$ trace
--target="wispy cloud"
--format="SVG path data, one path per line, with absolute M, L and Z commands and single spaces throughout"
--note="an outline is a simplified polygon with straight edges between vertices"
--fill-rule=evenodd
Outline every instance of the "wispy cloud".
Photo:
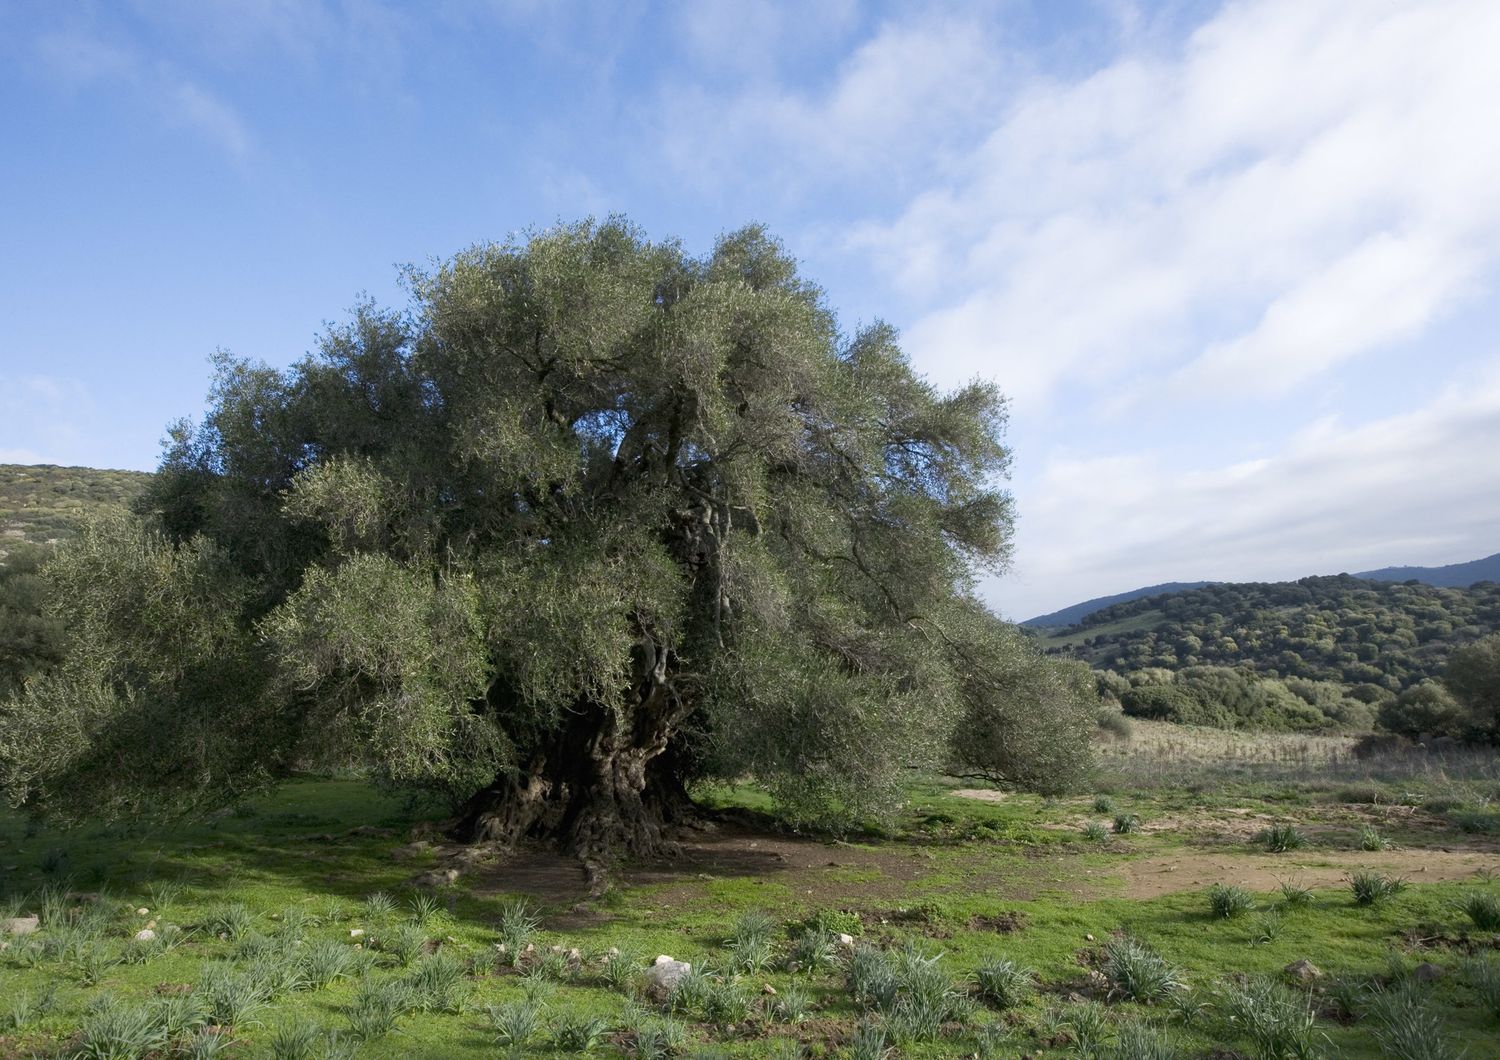
M 898 220 L 864 226 L 855 244 L 879 256 L 894 282 L 939 302 L 908 331 L 909 345 L 945 380 L 995 373 L 1022 400 L 1043 401 L 1066 379 L 1115 386 L 1147 369 L 1186 393 L 1230 386 L 1276 392 L 1389 343 L 1410 337 L 1466 297 L 1500 258 L 1500 139 L 1490 134 L 1492 101 L 1500 96 L 1500 7 L 1482 0 L 1440 0 L 1353 5 L 1334 0 L 1265 0 L 1230 5 L 1169 53 L 1128 52 L 1084 80 L 1034 83 L 1014 98 L 975 150 L 955 160 L 938 186 L 914 199 Z
M 87 33 L 67 32 L 42 35 L 35 43 L 34 53 L 44 69 L 64 87 L 72 91 L 128 89 L 168 124 L 189 128 L 238 160 L 250 155 L 254 144 L 250 131 L 235 107 L 203 85 L 182 74 L 174 65 L 164 61 L 151 62 L 129 47 L 102 41 Z
M 993 598 L 1017 618 L 1026 618 L 1040 586 L 1061 603 L 1173 579 L 1275 580 L 1411 562 L 1453 562 L 1494 552 L 1500 517 L 1500 425 L 1500 371 L 1491 371 L 1455 384 L 1418 409 L 1352 426 L 1330 417 L 1308 424 L 1267 457 L 1182 474 L 1170 453 L 1150 452 L 1056 457 L 1045 463 L 1020 526 L 1020 565 L 1013 588 L 996 587 Z M 1019 597 L 1022 614 L 1006 603 Z

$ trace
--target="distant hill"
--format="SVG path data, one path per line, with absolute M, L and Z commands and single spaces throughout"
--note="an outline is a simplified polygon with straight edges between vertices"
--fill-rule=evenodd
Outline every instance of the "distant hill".
M 1500 582 L 1500 552 L 1485 558 L 1468 562 L 1436 567 L 1391 567 L 1357 573 L 1355 577 L 1374 581 L 1399 582 L 1414 580 L 1433 586 L 1465 588 L 1483 581 Z
M 1199 588 L 1138 598 L 1094 611 L 1068 630 L 1043 632 L 1039 642 L 1050 652 L 1082 659 L 1094 667 L 1126 674 L 1153 668 L 1175 671 L 1204 665 L 1239 667 L 1269 676 L 1334 681 L 1350 685 L 1373 684 L 1394 692 L 1440 673 L 1452 648 L 1500 630 L 1500 583 L 1482 583 L 1467 589 L 1371 580 L 1341 575 L 1278 583 L 1213 583 Z
M 1211 582 L 1171 582 L 1137 589 L 1115 595 L 1096 598 L 1047 614 L 1024 620 L 1020 625 L 1044 629 L 1061 629 L 1081 623 L 1088 615 L 1107 607 L 1128 602 L 1145 597 L 1201 588 L 1212 583 Z
M 105 505 L 129 505 L 144 489 L 151 476 L 143 472 L 43 465 L 0 464 L 0 569 L 7 558 L 38 549 L 74 534 L 89 510 Z

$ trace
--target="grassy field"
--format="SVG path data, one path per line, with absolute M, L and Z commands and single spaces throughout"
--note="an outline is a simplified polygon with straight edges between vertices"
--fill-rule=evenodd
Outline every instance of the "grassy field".
M 544 852 L 465 851 L 442 840 L 439 807 L 404 804 L 354 779 L 304 778 L 207 822 L 59 834 L 11 816 L 0 820 L 0 918 L 35 913 L 37 931 L 7 938 L 0 956 L 0 1056 L 483 1057 L 506 1053 L 668 1056 L 1450 1056 L 1500 1055 L 1500 853 L 1499 772 L 1490 756 L 1356 761 L 1339 740 L 1250 741 L 1139 725 L 1129 745 L 1106 745 L 1094 792 L 1048 801 L 940 778 L 914 783 L 907 808 L 889 832 L 829 840 L 780 831 L 753 787 L 699 792 L 718 812 L 671 863 L 625 866 L 612 890 L 592 900 L 574 863 Z M 644 972 L 659 954 L 691 962 L 695 971 L 666 996 L 651 995 Z M 420 877 L 452 867 L 462 872 L 451 885 L 416 886 Z M 1305 985 L 1283 970 L 1304 959 L 1316 966 Z

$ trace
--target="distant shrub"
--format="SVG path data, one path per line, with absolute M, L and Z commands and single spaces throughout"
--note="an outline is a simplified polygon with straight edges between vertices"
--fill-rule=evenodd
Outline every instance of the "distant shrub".
M 1406 689 L 1394 700 L 1382 704 L 1379 709 L 1378 719 L 1381 726 L 1388 731 L 1417 740 L 1438 736 L 1462 736 L 1468 720 L 1466 711 L 1440 682 L 1428 680 Z
M 1093 803 L 1094 812 L 1102 814 L 1111 814 L 1115 812 L 1115 803 L 1112 797 L 1106 794 L 1095 795 Z
M 1113 823 L 1113 832 L 1123 835 L 1135 833 L 1140 830 L 1141 822 L 1139 816 L 1129 813 L 1120 813 L 1115 816 Z
M 1102 822 L 1090 821 L 1084 825 L 1082 831 L 1084 838 L 1096 843 L 1102 843 L 1108 840 L 1108 830 Z
M 1388 849 L 1391 845 L 1388 839 L 1382 836 L 1373 826 L 1365 825 L 1361 830 L 1358 840 L 1358 845 L 1361 850 L 1368 851 L 1380 851 Z

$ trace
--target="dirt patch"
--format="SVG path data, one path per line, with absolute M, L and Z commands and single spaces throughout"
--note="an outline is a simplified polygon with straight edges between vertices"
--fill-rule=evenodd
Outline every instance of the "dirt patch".
M 1394 850 L 1381 852 L 1304 850 L 1282 854 L 1244 852 L 1231 855 L 1192 851 L 1120 861 L 1111 874 L 1124 880 L 1124 897 L 1147 898 L 1205 888 L 1219 882 L 1261 891 L 1273 890 L 1285 879 L 1313 888 L 1339 886 L 1352 871 L 1371 870 L 1406 877 L 1414 882 L 1438 882 L 1471 878 L 1482 870 L 1500 873 L 1500 853 L 1476 850 Z
M 979 801 L 995 803 L 1004 801 L 1010 797 L 1009 793 L 991 789 L 959 789 L 950 793 L 955 796 Z
M 1006 911 L 993 915 L 977 915 L 969 919 L 967 926 L 970 931 L 981 931 L 1008 934 L 1022 930 L 1025 926 L 1026 919 L 1023 913 L 1016 911 Z

